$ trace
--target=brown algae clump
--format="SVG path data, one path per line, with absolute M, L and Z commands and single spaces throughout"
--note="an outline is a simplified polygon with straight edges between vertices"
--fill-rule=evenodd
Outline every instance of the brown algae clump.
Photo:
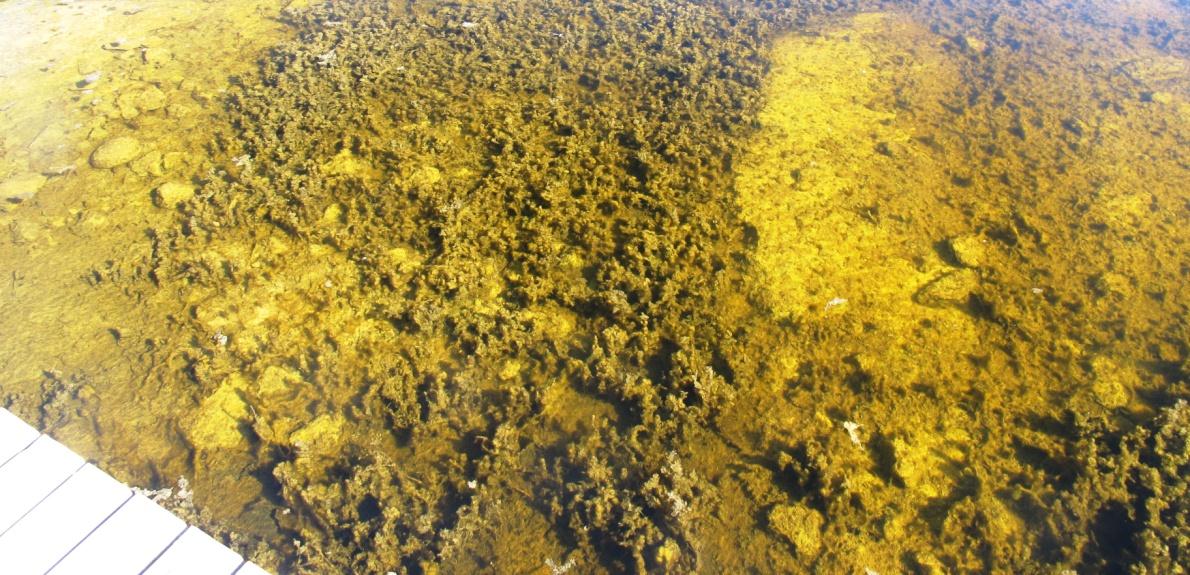
M 740 276 L 727 267 L 737 227 L 722 225 L 733 211 L 723 157 L 734 149 L 764 72 L 761 59 L 709 58 L 715 53 L 759 53 L 770 30 L 813 8 L 769 14 L 724 3 L 696 6 L 606 4 L 409 7 L 373 2 L 290 13 L 302 41 L 278 49 L 265 64 L 259 84 L 248 83 L 232 95 L 233 130 L 219 140 L 225 163 L 182 208 L 186 226 L 161 236 L 169 251 L 156 273 L 184 285 L 191 307 L 186 328 L 202 335 L 194 348 L 196 385 L 204 397 L 221 394 L 218 382 L 242 373 L 251 414 L 236 421 L 247 442 L 208 466 L 234 474 L 251 452 L 260 458 L 244 489 L 262 476 L 279 485 L 274 516 L 285 535 L 277 543 L 294 564 L 329 570 L 423 570 L 436 563 L 467 571 L 506 535 L 485 520 L 491 515 L 552 526 L 533 552 L 502 557 L 509 569 L 540 568 L 547 556 L 622 570 L 693 569 L 700 561 L 691 530 L 710 486 L 686 465 L 681 439 L 688 429 L 702 429 L 732 397 L 731 370 L 713 350 L 732 330 L 706 310 Z M 302 434 L 334 420 L 336 432 Z M 335 449 L 309 446 L 334 436 Z M 293 370 L 279 385 L 274 368 Z

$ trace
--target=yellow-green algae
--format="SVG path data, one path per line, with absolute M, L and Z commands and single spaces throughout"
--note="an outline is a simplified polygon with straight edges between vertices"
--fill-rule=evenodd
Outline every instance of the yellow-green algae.
M 885 313 L 921 313 L 910 304 L 913 292 L 930 279 L 932 270 L 918 270 L 911 259 L 932 248 L 925 230 L 913 229 L 914 238 L 888 224 L 887 204 L 901 196 L 912 196 L 922 214 L 936 209 L 928 191 L 950 186 L 943 170 L 912 145 L 915 123 L 890 95 L 897 92 L 914 104 L 932 105 L 959 88 L 957 67 L 944 57 L 943 39 L 903 16 L 869 12 L 855 17 L 851 24 L 814 37 L 790 36 L 778 40 L 771 52 L 773 67 L 765 88 L 766 104 L 757 117 L 761 125 L 740 162 L 736 183 L 742 218 L 758 230 L 755 263 L 757 280 L 768 292 L 769 307 L 777 318 L 796 318 L 808 313 L 843 312 L 845 303 Z M 971 329 L 956 324 L 946 331 L 959 339 Z M 888 318 L 888 323 L 915 324 L 915 318 Z M 920 241 L 916 251 L 904 251 L 908 239 Z
M 157 489 L 187 478 L 194 497 L 177 508 L 262 564 L 286 572 L 415 572 L 1180 572 L 1190 543 L 1187 361 L 1188 75 L 1187 14 L 1177 3 L 854 2 L 520 2 L 501 3 L 201 3 L 215 10 L 196 22 L 183 5 L 102 3 L 44 8 L 33 20 L 95 10 L 146 39 L 118 38 L 98 24 L 46 49 L 77 62 L 36 75 L 32 59 L 4 89 L 55 94 L 71 120 L 57 123 L 24 101 L 7 109 L 1 190 L 10 193 L 0 258 L 12 270 L 3 301 L 2 402 L 131 483 Z M 279 15 L 295 40 L 284 43 L 268 18 Z

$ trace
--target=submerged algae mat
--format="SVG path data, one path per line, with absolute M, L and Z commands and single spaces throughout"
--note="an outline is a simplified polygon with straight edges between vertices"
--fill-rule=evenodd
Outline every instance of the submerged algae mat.
M 1152 49 L 1121 50 L 1074 65 L 1040 66 L 1037 51 L 1104 50 L 1111 42 L 1077 48 L 1051 34 L 1062 28 L 1033 15 L 1003 9 L 985 26 L 912 17 L 914 12 L 864 13 L 814 36 L 793 35 L 776 41 L 758 129 L 736 169 L 741 216 L 751 231 L 756 298 L 794 334 L 780 334 L 785 345 L 768 345 L 775 381 L 792 381 L 792 388 L 752 389 L 717 420 L 729 442 L 762 462 L 739 477 L 739 499 L 769 502 L 768 526 L 811 557 L 805 564 L 832 571 L 1044 571 L 1048 566 L 1114 571 L 1142 565 L 1156 573 L 1184 568 L 1187 535 L 1184 478 L 1159 488 L 1140 484 L 1156 479 L 1154 464 L 1172 478 L 1187 472 L 1186 431 L 1140 429 L 1126 443 L 1170 432 L 1179 436 L 1161 465 L 1148 453 L 1138 468 L 1135 443 L 1122 448 L 1105 429 L 1128 429 L 1153 417 L 1155 409 L 1185 397 L 1187 162 L 1187 59 Z M 1172 71 L 1126 84 L 1102 71 L 1125 68 Z M 1158 424 L 1176 427 L 1187 411 L 1183 402 Z
M 56 373 L 44 389 L 8 394 L 17 411 L 54 413 L 50 426 L 85 420 L 127 445 L 106 462 L 147 487 L 166 487 L 183 474 L 205 519 L 258 561 L 286 572 L 1061 572 L 1178 572 L 1188 561 L 1190 474 L 1187 302 L 1189 80 L 1185 9 L 1165 5 L 945 3 L 551 3 L 530 0 L 500 4 L 369 3 L 317 5 L 285 13 L 297 40 L 276 47 L 231 89 L 196 196 L 166 203 L 178 216 L 150 229 L 151 249 L 113 257 L 100 275 L 162 323 L 152 339 L 120 342 L 144 369 L 134 382 L 139 412 L 104 404 L 101 383 L 79 399 Z M 136 434 L 173 439 L 129 447 Z

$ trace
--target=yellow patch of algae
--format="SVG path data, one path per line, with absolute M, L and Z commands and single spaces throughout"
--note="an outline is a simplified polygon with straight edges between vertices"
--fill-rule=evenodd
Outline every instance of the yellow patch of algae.
M 893 155 L 914 154 L 906 144 L 914 135 L 912 127 L 898 122 L 896 110 L 887 93 L 895 67 L 881 66 L 882 60 L 899 57 L 912 63 L 910 70 L 926 84 L 914 87 L 927 93 L 945 90 L 956 76 L 943 59 L 938 38 L 903 17 L 872 13 L 856 15 L 851 25 L 814 37 L 792 36 L 779 40 L 772 51 L 774 70 L 766 90 L 767 104 L 759 116 L 760 130 L 738 170 L 736 183 L 743 218 L 757 229 L 756 268 L 773 314 L 782 318 L 796 318 L 812 310 L 829 310 L 847 302 L 849 289 L 862 284 L 868 299 L 905 298 L 930 277 L 913 266 L 910 254 L 900 253 L 889 227 L 880 225 L 879 211 L 867 195 L 885 186 L 907 185 L 911 182 L 878 181 L 868 174 L 885 166 Z M 886 41 L 894 36 L 912 40 L 913 49 Z
M 769 514 L 770 525 L 793 545 L 799 554 L 811 556 L 817 553 L 821 547 L 820 532 L 824 522 L 820 513 L 814 510 L 801 505 L 778 505 Z
M 892 440 L 892 448 L 895 459 L 894 468 L 896 474 L 904 483 L 906 488 L 913 490 L 927 498 L 942 497 L 949 494 L 954 485 L 956 478 L 960 476 L 966 463 L 966 450 L 971 440 L 961 428 L 945 429 L 939 433 L 916 433 L 903 438 L 899 437 Z
M 827 547 L 844 550 L 854 568 L 888 569 L 902 544 L 919 539 L 936 509 L 944 509 L 971 481 L 968 470 L 978 442 L 966 433 L 970 420 L 959 410 L 911 402 L 888 408 L 852 399 L 890 390 L 957 394 L 972 381 L 970 363 L 958 359 L 991 357 L 987 344 L 989 324 L 980 320 L 979 302 L 989 293 L 988 271 L 1005 257 L 969 217 L 951 208 L 952 197 L 967 197 L 973 187 L 938 150 L 948 128 L 922 118 L 947 118 L 963 96 L 960 62 L 969 52 L 954 52 L 955 41 L 931 32 L 926 26 L 898 14 L 860 14 L 816 35 L 793 35 L 775 41 L 758 131 L 735 169 L 741 218 L 754 228 L 751 277 L 753 290 L 774 318 L 792 321 L 821 337 L 808 347 L 798 339 L 775 341 L 765 363 L 767 384 L 756 389 L 758 404 L 791 397 L 795 408 L 735 416 L 759 422 L 782 444 L 798 445 L 807 434 L 826 445 L 838 474 L 830 479 L 867 508 L 886 510 L 885 547 L 839 538 L 819 529 L 825 521 L 795 500 L 770 507 L 767 526 L 806 560 Z M 845 384 L 830 416 L 821 409 L 836 399 L 797 391 L 804 372 L 841 362 L 848 366 L 839 375 Z M 813 425 L 806 424 L 805 409 L 815 409 Z M 923 555 L 917 564 L 933 564 Z
M 370 162 L 353 154 L 351 150 L 343 149 L 322 166 L 325 172 L 332 175 L 337 175 L 358 177 L 367 181 L 377 181 L 383 173 Z

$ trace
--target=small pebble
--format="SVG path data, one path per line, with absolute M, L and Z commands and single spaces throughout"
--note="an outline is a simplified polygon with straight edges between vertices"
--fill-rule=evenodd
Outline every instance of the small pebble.
M 76 84 L 78 87 L 82 87 L 90 85 L 98 81 L 102 77 L 102 73 L 99 71 L 94 71 L 87 74 Z

